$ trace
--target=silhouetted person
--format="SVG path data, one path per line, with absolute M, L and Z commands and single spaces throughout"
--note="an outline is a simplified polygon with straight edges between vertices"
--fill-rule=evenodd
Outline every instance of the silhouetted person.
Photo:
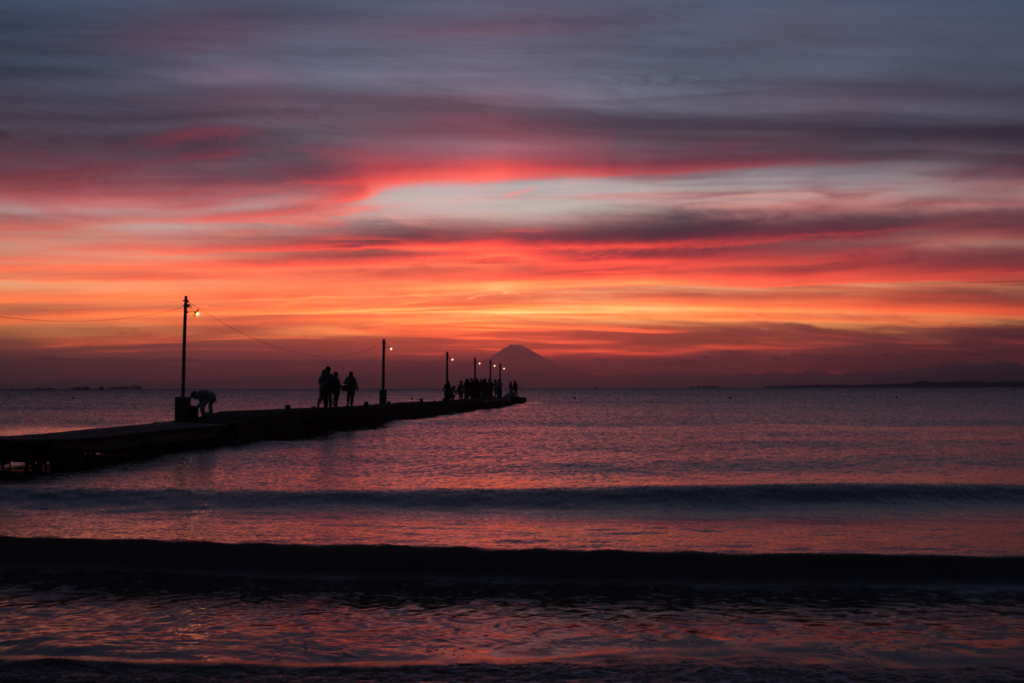
M 465 387 L 462 381 L 460 381 L 456 389 L 456 392 L 458 396 L 459 400 L 463 400 L 465 396 Z
M 216 401 L 216 395 L 211 391 L 207 390 L 191 391 L 190 397 L 199 400 L 199 408 L 201 417 L 206 417 L 206 409 L 209 408 L 209 413 L 212 417 L 213 411 L 213 405 Z
M 515 397 L 518 397 L 518 383 L 517 381 L 513 381 L 511 386 L 512 392 Z
M 346 406 L 348 407 L 354 405 L 354 400 L 355 394 L 359 387 L 357 381 L 354 377 L 353 372 L 350 371 L 343 384 L 347 395 Z
M 336 370 L 332 375 L 331 386 L 331 399 L 332 397 L 331 406 L 333 407 L 337 407 L 342 385 L 341 381 L 339 378 L 339 374 Z
M 318 380 L 319 390 L 319 395 L 317 405 L 318 409 L 322 403 L 325 408 L 330 406 L 331 387 L 333 379 L 331 375 L 331 369 L 328 365 L 322 372 Z
M 455 393 L 449 381 L 446 381 L 443 390 L 444 401 L 450 401 L 454 400 Z

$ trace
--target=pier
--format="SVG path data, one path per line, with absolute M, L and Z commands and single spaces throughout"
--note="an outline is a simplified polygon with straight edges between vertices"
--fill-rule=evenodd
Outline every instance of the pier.
M 26 473 L 41 473 L 85 469 L 175 452 L 197 450 L 269 440 L 297 440 L 338 432 L 373 428 L 394 420 L 418 419 L 512 406 L 527 402 L 525 397 L 498 399 L 394 403 L 338 408 L 281 409 L 220 412 L 202 419 L 51 433 L 0 437 L 0 471 L 10 471 L 13 463 L 22 462 Z

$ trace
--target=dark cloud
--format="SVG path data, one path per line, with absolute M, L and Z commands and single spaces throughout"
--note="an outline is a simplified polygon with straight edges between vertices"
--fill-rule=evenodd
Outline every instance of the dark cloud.
M 821 361 L 949 348 L 951 353 L 1019 352 L 1021 238 L 1024 214 L 1019 188 L 1024 170 L 1024 16 L 1018 1 L 824 3 L 808 0 L 705 2 L 570 0 L 565 2 L 262 0 L 40 0 L 0 6 L 0 219 L 5 240 L 4 271 L 18 293 L 33 289 L 101 299 L 82 282 L 163 300 L 156 281 L 202 281 L 237 302 L 302 300 L 325 279 L 351 273 L 377 299 L 358 315 L 365 319 L 401 300 L 458 311 L 429 324 L 475 335 L 497 335 L 494 311 L 503 309 L 531 339 L 555 349 L 581 344 L 612 366 L 624 347 L 662 357 L 768 364 L 804 351 Z M 493 201 L 468 189 L 523 179 L 534 191 L 502 186 Z M 942 326 L 958 316 L 990 325 Z M 322 305 L 346 310 L 350 299 Z
M 7 7 L 0 16 L 0 88 L 6 94 L 0 132 L 41 148 L 44 153 L 4 163 L 2 183 L 10 191 L 41 190 L 50 184 L 202 187 L 250 183 L 258 189 L 285 182 L 343 180 L 357 185 L 386 183 L 389 174 L 502 163 L 521 176 L 554 177 L 569 174 L 620 175 L 781 166 L 901 161 L 930 162 L 944 168 L 1019 174 L 1024 167 L 1024 127 L 1014 113 L 1024 108 L 1024 83 L 1009 67 L 1024 60 L 1004 43 L 1011 27 L 1024 25 L 1002 5 L 968 13 L 948 4 L 927 14 L 888 4 L 823 10 L 802 2 L 687 8 L 668 3 L 516 3 L 334 3 L 303 1 L 294 3 L 48 2 Z M 182 136 L 196 129 L 249 131 L 245 139 L 191 139 L 192 155 L 145 144 L 152 138 Z M 975 46 L 970 59 L 951 63 L 949 41 Z M 864 55 L 890 54 L 889 69 L 881 70 Z M 742 51 L 728 51 L 741 36 L 750 39 Z M 764 66 L 751 65 L 751 55 L 767 53 Z M 850 29 L 871 22 L 872 35 Z

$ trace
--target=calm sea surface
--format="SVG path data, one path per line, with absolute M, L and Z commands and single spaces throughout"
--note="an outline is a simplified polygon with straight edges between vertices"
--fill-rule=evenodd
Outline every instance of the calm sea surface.
M 530 390 L 525 406 L 392 424 L 375 430 L 170 455 L 95 471 L 0 481 L 2 536 L 270 543 L 286 548 L 298 545 L 392 544 L 444 548 L 660 551 L 910 554 L 996 557 L 1024 555 L 1024 389 L 924 389 L 730 390 Z M 963 677 L 959 667 L 1024 669 L 1024 594 L 1019 587 L 941 587 L 777 589 L 659 587 L 626 591 L 541 586 L 395 585 L 288 583 L 211 577 L 193 582 L 84 573 L 28 574 L 9 568 L 0 591 L 0 656 L 11 658 L 67 657 L 79 661 L 179 664 L 222 662 L 291 666 L 498 665 L 537 666 L 542 662 L 660 663 L 709 662 L 717 666 L 866 667 L 877 674 L 928 668 Z M 0 435 L 165 421 L 172 415 L 174 391 L 6 391 L 0 393 Z M 217 410 L 312 406 L 313 392 L 218 391 Z M 392 401 L 440 398 L 430 391 L 390 391 Z

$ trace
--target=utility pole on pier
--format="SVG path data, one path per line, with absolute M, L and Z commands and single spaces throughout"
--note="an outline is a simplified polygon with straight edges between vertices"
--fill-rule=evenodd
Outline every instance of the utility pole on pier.
M 385 386 L 385 370 L 386 352 L 387 348 L 386 343 L 386 339 L 382 339 L 382 358 L 381 375 L 380 404 L 382 406 L 387 404 L 387 392 Z
M 492 383 L 492 370 L 494 365 L 492 360 L 489 359 L 489 366 L 488 381 Z
M 448 367 L 449 361 L 449 353 L 446 351 L 445 367 L 446 371 L 446 385 L 449 384 L 449 371 Z
M 477 357 L 474 357 L 473 362 L 473 377 L 475 381 L 477 378 L 477 368 L 478 362 L 476 358 Z
M 180 397 L 175 397 L 175 421 L 180 422 L 189 421 L 191 418 L 191 402 L 190 398 L 186 396 L 186 352 L 187 330 L 187 322 L 189 309 L 191 306 L 186 295 L 183 302 L 183 325 L 182 348 L 181 379 L 181 392 Z
M 186 381 L 186 349 L 188 312 L 190 304 L 186 295 L 183 304 L 183 330 L 182 353 L 181 378 L 181 397 L 185 397 Z

